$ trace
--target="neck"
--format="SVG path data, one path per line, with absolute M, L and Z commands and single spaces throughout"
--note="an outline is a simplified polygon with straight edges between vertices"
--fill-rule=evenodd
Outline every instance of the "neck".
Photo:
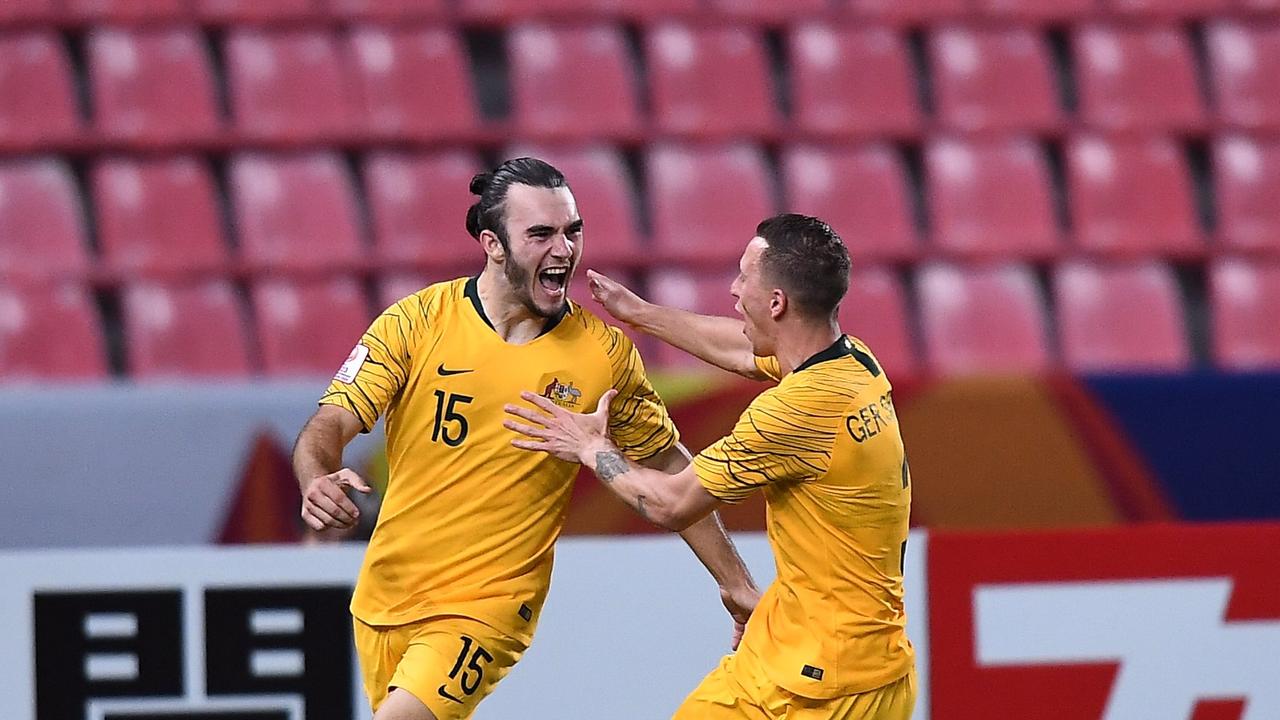
M 798 321 L 779 323 L 776 341 L 776 354 L 781 371 L 784 376 L 814 355 L 828 348 L 840 337 L 841 332 L 835 321 L 823 322 Z
M 547 323 L 547 319 L 532 312 L 521 302 L 517 299 L 500 268 L 488 264 L 477 280 L 477 293 L 486 316 L 497 334 L 505 341 L 516 344 L 522 344 L 538 337 Z

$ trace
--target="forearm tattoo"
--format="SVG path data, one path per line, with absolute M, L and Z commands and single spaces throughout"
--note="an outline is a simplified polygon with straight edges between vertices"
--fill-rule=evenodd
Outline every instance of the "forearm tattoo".
M 604 483 L 609 483 L 619 475 L 626 472 L 630 469 L 629 464 L 619 451 L 614 450 L 596 452 L 596 474 Z

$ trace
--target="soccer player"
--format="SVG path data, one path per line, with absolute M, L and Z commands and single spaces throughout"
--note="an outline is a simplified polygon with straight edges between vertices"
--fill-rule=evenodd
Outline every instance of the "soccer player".
M 513 433 L 502 426 L 504 401 L 526 389 L 569 411 L 593 407 L 607 390 L 618 397 L 607 431 L 627 461 L 672 473 L 687 467 L 690 459 L 631 342 L 624 334 L 568 300 L 566 293 L 582 253 L 583 223 L 563 174 L 543 161 L 521 157 L 473 179 L 470 190 L 480 197 L 467 213 L 466 228 L 484 249 L 487 264 L 478 276 L 433 285 L 397 302 L 377 318 L 341 367 L 297 441 L 293 462 L 303 495 L 302 518 L 314 530 L 349 527 L 359 514 L 347 491 L 370 492 L 364 480 L 342 464 L 342 449 L 359 432 L 368 432 L 385 412 L 389 483 L 351 604 L 364 685 L 378 720 L 448 720 L 467 717 L 517 661 L 531 642 L 550 580 L 554 543 L 561 530 L 578 465 L 512 448 Z M 741 630 L 759 595 L 717 517 L 711 517 L 686 531 L 683 537 L 717 580 L 723 601 Z
M 593 293 L 616 318 L 720 367 L 753 378 L 780 381 L 751 402 L 730 434 L 697 455 L 691 466 L 675 473 L 644 468 L 627 459 L 606 433 L 606 422 L 621 409 L 607 392 L 591 415 L 572 413 L 528 392 L 521 396 L 538 409 L 509 404 L 507 426 L 526 435 L 514 444 L 589 466 L 606 486 L 650 521 L 677 531 L 706 516 L 722 502 L 738 502 L 757 490 L 765 492 L 769 536 L 778 572 L 752 616 L 740 645 L 690 695 L 674 716 L 678 719 L 772 718 L 908 720 L 915 702 L 914 651 L 906 635 L 902 580 L 911 490 L 890 384 L 881 365 L 863 342 L 840 332 L 835 315 L 848 286 L 849 258 L 843 242 L 824 221 L 790 213 L 760 222 L 740 261 L 740 274 L 730 287 L 742 320 L 710 317 L 650 304 L 604 276 L 590 273 Z

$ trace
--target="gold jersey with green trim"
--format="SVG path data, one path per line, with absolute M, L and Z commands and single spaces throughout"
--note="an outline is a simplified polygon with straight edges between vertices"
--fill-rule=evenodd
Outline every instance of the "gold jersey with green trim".
M 777 574 L 754 613 L 741 642 L 763 661 L 768 677 L 780 687 L 809 698 L 829 698 L 867 691 L 902 678 L 914 663 L 914 650 L 906 635 L 903 584 L 903 559 L 907 540 L 911 491 L 908 469 L 889 382 L 871 351 L 860 340 L 844 336 L 782 378 L 776 358 L 757 358 L 757 367 L 781 383 L 754 398 L 730 433 L 694 458 L 695 473 L 706 490 L 725 502 L 738 502 L 761 488 L 766 498 L 768 535 L 775 557 Z
M 591 411 L 609 387 L 619 391 L 611 412 L 610 435 L 623 452 L 634 459 L 645 459 L 673 446 L 679 438 L 664 405 L 651 386 L 634 345 L 621 331 L 574 304 L 532 341 L 519 345 L 505 343 L 485 317 L 473 277 L 433 285 L 397 302 L 374 320 L 319 402 L 343 407 L 357 415 L 367 432 L 385 412 L 389 482 L 351 603 L 352 614 L 369 625 L 398 625 L 441 614 L 470 616 L 529 643 L 550 581 L 554 543 L 562 527 L 578 465 L 512 447 L 516 434 L 503 427 L 505 403 L 518 402 L 520 391 L 531 390 L 574 412 Z

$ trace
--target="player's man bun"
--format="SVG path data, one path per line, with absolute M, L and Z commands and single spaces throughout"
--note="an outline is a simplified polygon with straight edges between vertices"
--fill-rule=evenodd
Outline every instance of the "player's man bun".
M 557 169 L 544 161 L 535 158 L 523 157 L 505 161 L 491 172 L 478 173 L 472 179 L 468 188 L 472 194 L 479 196 L 479 200 L 468 208 L 465 224 L 468 234 L 478 240 L 484 230 L 495 232 L 505 249 L 508 245 L 503 208 L 510 187 L 515 184 L 549 188 L 568 187 L 563 174 Z

